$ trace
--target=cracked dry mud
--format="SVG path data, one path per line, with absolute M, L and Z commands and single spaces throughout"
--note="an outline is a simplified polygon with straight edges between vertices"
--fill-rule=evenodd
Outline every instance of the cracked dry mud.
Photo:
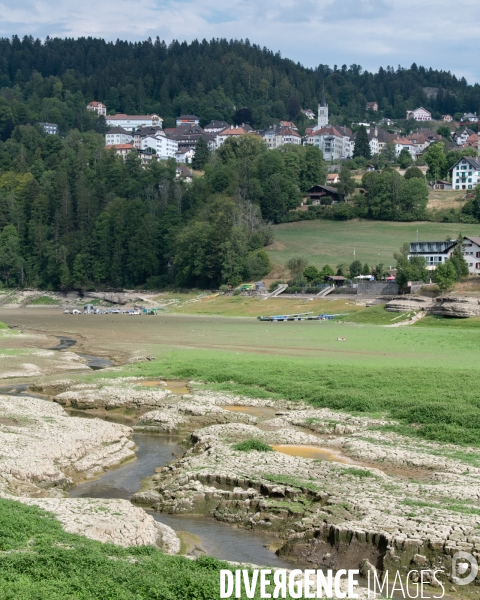
M 415 568 L 451 570 L 451 557 L 457 550 L 469 551 L 480 560 L 480 511 L 477 507 L 480 494 L 480 453 L 476 450 L 432 443 L 400 436 L 381 428 L 391 422 L 323 409 L 314 409 L 300 403 L 250 399 L 206 391 L 197 391 L 178 397 L 161 388 L 141 388 L 139 379 L 104 379 L 94 384 L 78 384 L 64 379 L 42 390 L 54 396 L 55 404 L 39 400 L 37 426 L 28 434 L 34 447 L 39 428 L 48 432 L 48 415 L 63 425 L 69 421 L 59 403 L 93 412 L 100 410 L 132 412 L 136 420 L 133 430 L 186 433 L 191 446 L 185 454 L 148 478 L 133 499 L 136 504 L 167 513 L 205 515 L 243 527 L 267 530 L 278 535 L 281 555 L 317 566 L 331 568 L 357 568 L 364 559 L 376 568 L 408 571 Z M 90 447 L 87 459 L 82 453 L 82 443 L 72 443 L 81 436 L 77 418 L 67 454 L 44 449 L 36 458 L 38 466 L 12 475 L 7 459 L 0 458 L 3 491 L 28 496 L 62 496 L 57 489 L 78 470 L 90 475 L 112 463 L 114 455 L 118 463 L 131 453 L 130 428 L 97 420 L 88 420 L 88 429 L 95 427 L 95 439 L 112 442 Z M 242 452 L 234 449 L 234 443 L 253 438 L 274 446 L 288 446 L 290 454 L 279 452 Z M 5 404 L 0 404 L 3 414 L 12 418 Z M 12 417 L 18 419 L 23 415 L 17 411 Z M 26 427 L 18 423 L 17 432 Z

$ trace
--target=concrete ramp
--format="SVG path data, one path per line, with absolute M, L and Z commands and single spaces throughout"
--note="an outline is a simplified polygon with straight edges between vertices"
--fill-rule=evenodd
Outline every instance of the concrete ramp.
M 315 298 L 321 298 L 326 296 L 331 293 L 335 289 L 333 286 L 329 286 L 329 287 L 323 289 L 317 294 L 316 294 Z
M 287 284 L 280 284 L 274 291 L 270 293 L 265 297 L 262 299 L 265 300 L 271 298 L 276 297 L 286 290 L 288 286 Z

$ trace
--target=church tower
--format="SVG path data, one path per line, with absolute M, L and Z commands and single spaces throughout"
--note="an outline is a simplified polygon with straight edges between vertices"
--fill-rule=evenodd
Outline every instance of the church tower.
M 322 93 L 322 97 L 321 101 L 318 106 L 318 129 L 328 126 L 328 106 L 326 102 L 325 95 L 325 90 L 323 86 Z

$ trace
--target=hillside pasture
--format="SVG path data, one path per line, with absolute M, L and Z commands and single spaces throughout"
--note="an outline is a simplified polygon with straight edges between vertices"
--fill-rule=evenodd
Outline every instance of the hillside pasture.
M 460 233 L 464 235 L 480 235 L 480 225 L 424 222 L 395 222 L 362 220 L 338 221 L 319 220 L 282 224 L 273 227 L 275 242 L 266 249 L 273 264 L 281 265 L 294 256 L 302 255 L 306 257 L 310 263 L 318 267 L 328 264 L 334 267 L 341 263 L 349 264 L 356 258 L 371 265 L 382 263 L 387 268 L 396 266 L 393 254 L 406 242 L 416 241 L 418 232 L 418 240 L 433 241 L 444 240 L 449 236 L 456 238 Z

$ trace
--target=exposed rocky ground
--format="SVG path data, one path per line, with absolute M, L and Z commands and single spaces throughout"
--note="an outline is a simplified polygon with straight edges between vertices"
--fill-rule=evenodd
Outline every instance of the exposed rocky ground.
M 386 305 L 386 310 L 393 312 L 401 312 L 420 311 L 447 317 L 467 318 L 469 317 L 480 316 L 480 301 L 478 298 L 453 296 L 449 297 L 433 298 L 418 296 L 399 296 L 389 301 Z
M 326 568 L 357 568 L 364 559 L 363 568 L 402 570 L 443 568 L 450 574 L 452 555 L 459 550 L 471 552 L 480 560 L 480 511 L 477 507 L 480 494 L 480 452 L 406 438 L 385 429 L 386 420 L 350 415 L 326 409 L 314 409 L 300 403 L 259 400 L 200 390 L 191 385 L 192 393 L 181 396 L 170 394 L 164 386 L 142 387 L 140 378 L 101 379 L 95 384 L 80 384 L 64 379 L 41 389 L 55 398 L 53 403 L 31 398 L 0 398 L 1 428 L 0 488 L 4 494 L 36 498 L 28 500 L 55 512 L 67 529 L 118 543 L 153 543 L 172 550 L 178 547 L 174 532 L 159 533 L 157 525 L 142 511 L 136 514 L 127 502 L 63 498 L 66 487 L 74 480 L 91 476 L 132 456 L 131 428 L 102 421 L 69 418 L 60 404 L 84 410 L 134 411 L 134 429 L 187 434 L 190 446 L 185 455 L 157 471 L 134 497 L 134 502 L 161 512 L 204 515 L 239 526 L 270 531 L 278 535 L 281 555 Z M 272 445 L 276 452 L 239 451 L 233 447 L 237 442 L 254 439 Z M 98 509 L 98 503 L 117 516 L 112 520 Z
M 130 440 L 131 428 L 97 419 L 77 419 L 70 417 L 59 404 L 31 397 L 0 396 L 0 495 L 36 505 L 54 513 L 69 532 L 80 533 L 97 540 L 129 546 L 151 544 L 173 553 L 179 552 L 179 541 L 172 529 L 158 523 L 148 514 L 124 500 L 103 500 L 76 498 L 68 498 L 66 491 L 74 482 L 99 475 L 109 468 L 134 457 L 134 443 Z

